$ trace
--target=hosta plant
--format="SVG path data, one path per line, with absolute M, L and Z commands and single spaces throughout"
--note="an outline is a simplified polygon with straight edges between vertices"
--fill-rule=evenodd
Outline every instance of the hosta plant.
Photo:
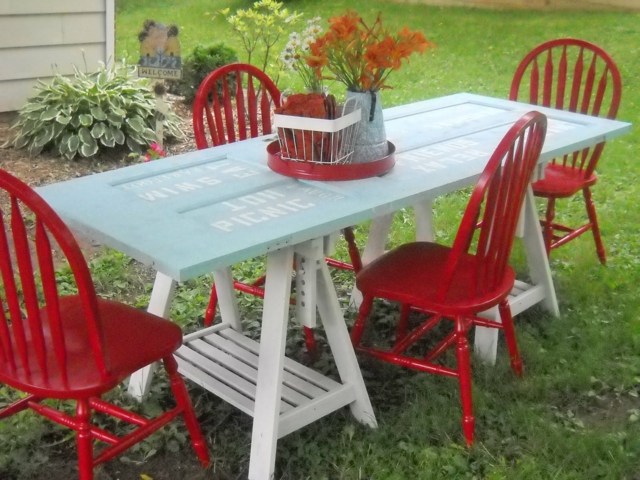
M 156 124 L 155 95 L 148 80 L 135 77 L 131 66 L 122 63 L 111 67 L 101 66 L 96 72 L 84 73 L 76 69 L 72 76 L 56 75 L 50 83 L 40 82 L 37 87 L 37 93 L 29 99 L 20 111 L 16 122 L 12 127 L 16 132 L 11 144 L 16 148 L 27 148 L 30 154 L 36 155 L 45 149 L 69 159 L 77 156 L 91 157 L 106 149 L 122 146 L 126 146 L 130 151 L 138 153 L 145 151 L 149 144 L 157 140 L 154 128 Z M 173 113 L 164 116 L 164 131 L 167 136 L 178 137 L 182 135 L 178 127 L 177 116 Z

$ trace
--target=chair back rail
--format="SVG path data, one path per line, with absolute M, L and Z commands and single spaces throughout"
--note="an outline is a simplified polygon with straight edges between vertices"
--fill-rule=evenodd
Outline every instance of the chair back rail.
M 223 66 L 210 73 L 199 86 L 193 105 L 193 125 L 196 144 L 199 149 L 225 144 L 272 133 L 272 111 L 281 104 L 281 94 L 274 82 L 261 70 L 249 64 L 236 63 Z
M 613 59 L 601 48 L 584 40 L 569 38 L 550 40 L 538 46 L 529 52 L 518 65 L 512 81 L 509 97 L 512 101 L 520 99 L 529 103 L 591 115 L 615 119 L 620 104 L 622 84 L 620 73 Z M 590 177 L 594 172 L 603 149 L 604 142 L 594 147 L 575 152 L 553 161 L 576 169 L 583 172 L 585 178 Z
M 53 251 L 54 245 L 59 248 L 71 267 L 88 324 L 89 339 L 93 358 L 86 361 L 93 361 L 103 379 L 107 374 L 106 362 L 102 355 L 101 336 L 95 292 L 89 271 L 80 249 L 70 231 L 48 205 L 27 186 L 4 171 L 0 169 L 0 189 L 4 190 L 0 212 L 0 266 L 3 290 L 0 299 L 1 306 L 0 321 L 0 371 L 5 370 L 14 375 L 22 371 L 27 378 L 38 376 L 37 381 L 47 382 L 48 376 L 59 374 L 65 382 L 67 375 L 66 341 L 62 322 L 59 291 L 55 273 Z
M 527 189 L 540 154 L 546 133 L 547 118 L 538 112 L 529 112 L 518 120 L 510 129 L 496 148 L 475 187 L 463 216 L 454 242 L 449 264 L 445 270 L 446 274 L 440 287 L 440 294 L 443 301 L 456 277 L 456 270 L 462 257 L 468 254 L 476 257 L 480 266 L 477 270 L 476 292 L 469 292 L 470 297 L 494 290 L 497 284 L 503 280 L 508 264 L 519 216 Z

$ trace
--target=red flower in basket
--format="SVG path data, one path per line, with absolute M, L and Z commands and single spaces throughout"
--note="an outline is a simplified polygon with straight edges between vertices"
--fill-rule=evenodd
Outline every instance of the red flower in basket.
M 317 118 L 326 118 L 325 99 L 325 95 L 313 93 L 307 94 L 300 93 L 302 94 L 293 94 L 287 97 L 284 105 L 276 109 L 275 112 L 279 114 L 284 114 L 304 117 Z
M 280 139 L 282 156 L 292 159 L 310 161 L 330 161 L 332 157 L 332 147 L 330 139 L 325 134 L 309 130 L 286 128 L 277 128 Z M 335 115 L 335 100 L 332 95 L 327 96 L 315 93 L 294 94 L 287 97 L 283 105 L 275 110 L 276 114 L 322 119 L 333 119 Z

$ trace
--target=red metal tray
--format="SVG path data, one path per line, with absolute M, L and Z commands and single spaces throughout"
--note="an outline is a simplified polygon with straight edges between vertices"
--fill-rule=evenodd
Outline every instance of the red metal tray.
M 342 164 L 317 163 L 282 159 L 280 155 L 280 146 L 278 141 L 273 141 L 267 146 L 268 158 L 268 165 L 273 171 L 286 176 L 310 180 L 340 181 L 341 180 L 354 180 L 383 175 L 393 168 L 395 164 L 395 145 L 388 141 L 388 155 L 378 160 L 364 163 Z

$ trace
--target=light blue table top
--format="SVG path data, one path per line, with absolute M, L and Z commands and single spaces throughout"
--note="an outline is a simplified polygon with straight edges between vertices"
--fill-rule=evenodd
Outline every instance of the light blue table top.
M 362 180 L 325 182 L 294 179 L 272 172 L 267 165 L 266 145 L 275 139 L 274 135 L 198 151 L 41 187 L 37 190 L 78 234 L 117 249 L 177 280 L 185 280 L 282 247 L 322 236 L 382 214 L 392 212 L 421 200 L 435 197 L 473 183 L 482 170 L 493 150 L 506 131 L 522 114 L 535 109 L 548 115 L 549 127 L 541 161 L 613 138 L 630 130 L 631 124 L 470 94 L 458 94 L 386 109 L 384 113 L 387 138 L 396 145 L 396 165 L 387 175 Z

